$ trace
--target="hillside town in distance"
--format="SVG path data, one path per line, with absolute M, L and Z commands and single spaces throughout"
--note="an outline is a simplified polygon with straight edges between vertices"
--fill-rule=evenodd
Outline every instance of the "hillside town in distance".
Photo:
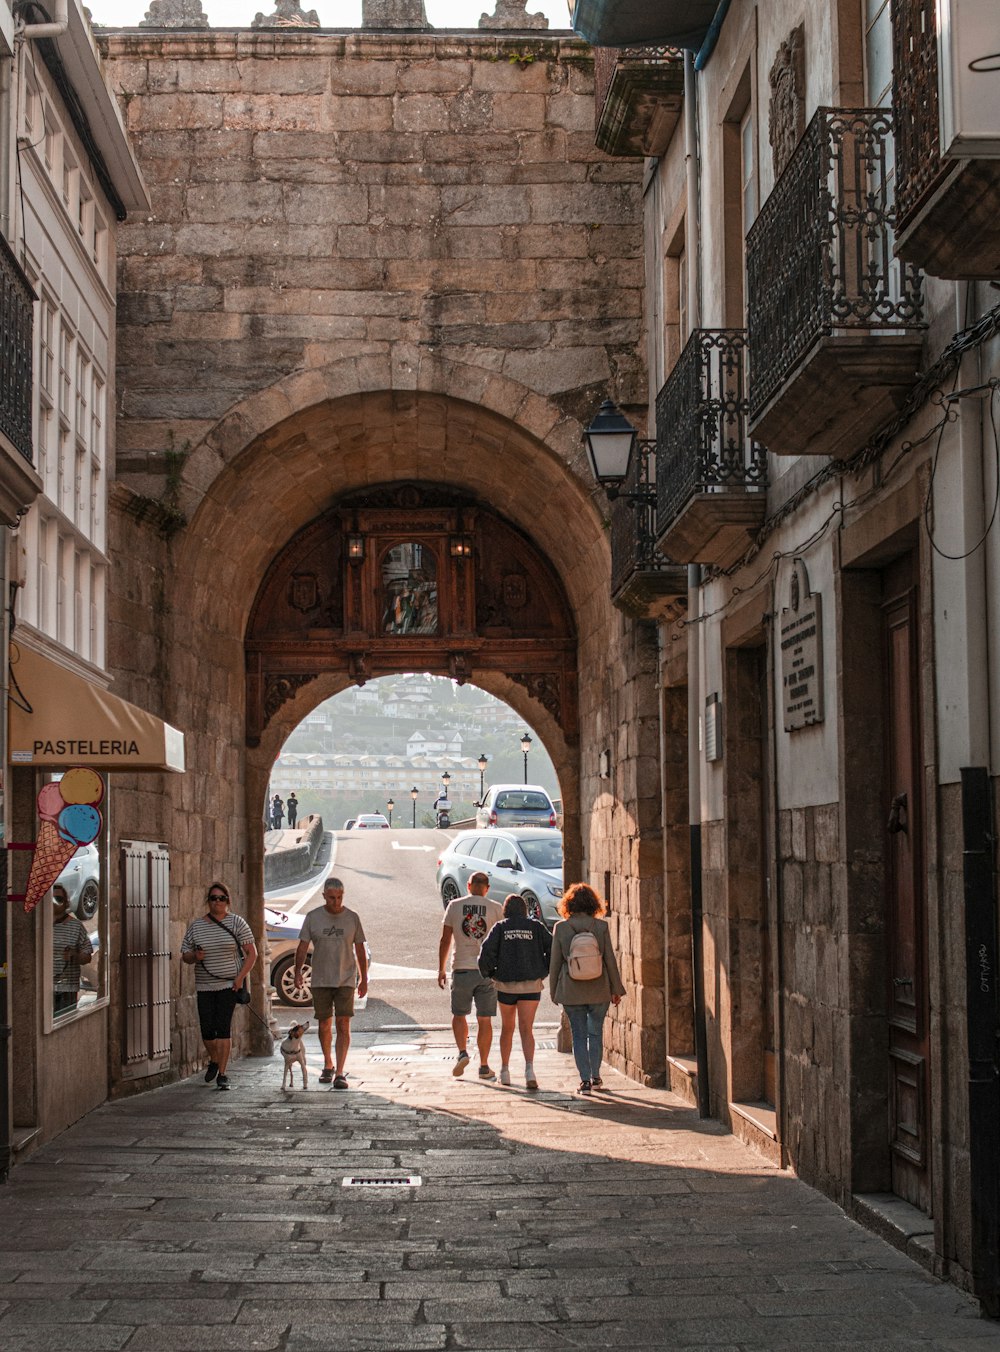
M 434 675 L 411 674 L 381 678 L 344 692 L 318 706 L 288 738 L 271 774 L 269 799 L 296 794 L 300 816 L 318 813 L 333 827 L 361 812 L 384 813 L 395 827 L 434 825 L 433 805 L 442 787 L 444 773 L 454 820 L 471 816 L 484 788 L 499 782 L 542 784 L 554 799 L 559 797 L 559 787 L 552 761 L 539 739 L 533 737 L 526 757 L 520 739 L 532 733 L 513 709 L 483 690 Z

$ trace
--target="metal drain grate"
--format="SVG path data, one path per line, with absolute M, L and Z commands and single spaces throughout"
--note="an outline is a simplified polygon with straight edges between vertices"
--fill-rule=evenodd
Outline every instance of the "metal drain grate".
M 347 1187 L 416 1187 L 421 1185 L 422 1181 L 421 1176 L 408 1176 L 401 1178 L 391 1178 L 372 1175 L 374 1176 L 347 1176 L 343 1178 L 342 1186 Z
M 409 1056 L 390 1056 L 370 1055 L 370 1061 L 374 1063 L 405 1063 L 411 1059 Z

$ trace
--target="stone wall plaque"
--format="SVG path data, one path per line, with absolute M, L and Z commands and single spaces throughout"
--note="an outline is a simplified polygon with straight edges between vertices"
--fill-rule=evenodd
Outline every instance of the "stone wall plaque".
M 785 731 L 790 732 L 820 723 L 824 721 L 821 594 L 809 591 L 808 577 L 804 563 L 796 558 L 790 584 L 789 605 L 782 610 L 780 630 L 781 664 Z
M 805 129 L 805 25 L 798 25 L 781 45 L 769 74 L 771 93 L 769 111 L 769 137 L 772 150 L 773 171 L 776 179 L 781 176 Z

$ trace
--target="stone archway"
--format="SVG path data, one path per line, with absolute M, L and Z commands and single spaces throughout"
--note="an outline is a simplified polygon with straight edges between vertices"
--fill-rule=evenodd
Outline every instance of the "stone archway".
M 635 997 L 619 1010 L 611 1046 L 619 1063 L 638 1075 L 655 1075 L 662 1064 L 660 887 L 658 782 L 647 707 L 655 698 L 655 654 L 643 629 L 610 606 L 610 552 L 598 494 L 580 458 L 559 453 L 511 418 L 453 394 L 383 390 L 356 392 L 291 412 L 280 399 L 281 418 L 224 460 L 203 446 L 186 460 L 182 490 L 191 521 L 167 546 L 160 572 L 124 574 L 122 605 L 132 605 L 132 588 L 148 586 L 152 611 L 162 615 L 163 713 L 187 734 L 189 770 L 180 784 L 163 787 L 172 809 L 163 831 L 179 846 L 172 879 L 178 923 L 196 909 L 207 877 L 232 879 L 251 917 L 262 918 L 262 848 L 258 811 L 268 772 L 284 736 L 316 702 L 350 684 L 349 668 L 317 677 L 285 703 L 262 731 L 259 747 L 248 747 L 245 639 L 262 580 L 284 546 L 323 514 L 380 484 L 404 480 L 441 486 L 453 499 L 503 521 L 544 561 L 558 589 L 576 646 L 575 677 L 579 733 L 576 741 L 515 676 L 529 668 L 496 667 L 480 672 L 477 684 L 506 700 L 542 738 L 554 759 L 564 792 L 568 876 L 588 878 L 614 899 L 616 929 Z M 514 402 L 553 427 L 567 422 L 558 410 L 523 390 Z M 139 651 L 120 654 L 117 669 L 132 674 L 135 693 L 150 677 Z M 178 1043 L 196 1049 L 192 1010 L 181 1002 Z M 117 548 L 137 554 L 147 545 L 124 538 Z

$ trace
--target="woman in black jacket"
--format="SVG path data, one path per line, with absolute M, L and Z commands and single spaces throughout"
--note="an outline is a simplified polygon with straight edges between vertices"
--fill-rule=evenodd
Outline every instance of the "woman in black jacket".
M 489 932 L 480 951 L 479 965 L 482 975 L 493 978 L 497 988 L 501 1023 L 499 1043 L 501 1058 L 500 1084 L 511 1085 L 509 1062 L 516 1020 L 525 1059 L 526 1088 L 537 1091 L 538 1085 L 533 1066 L 535 1045 L 533 1027 L 545 978 L 548 974 L 552 940 L 544 924 L 528 917 L 526 900 L 520 894 L 510 894 L 504 903 L 503 918 Z

